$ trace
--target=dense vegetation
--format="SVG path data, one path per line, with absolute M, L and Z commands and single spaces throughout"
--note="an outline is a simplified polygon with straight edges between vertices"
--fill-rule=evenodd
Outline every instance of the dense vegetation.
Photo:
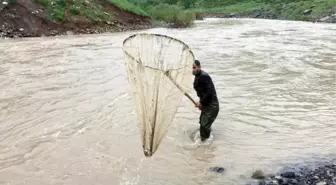
M 119 7 L 122 9 L 130 11 L 140 15 L 151 16 L 154 20 L 177 24 L 180 26 L 189 26 L 196 18 L 195 13 L 211 13 L 234 14 L 238 14 L 248 16 L 252 14 L 263 14 L 268 16 L 261 16 L 261 17 L 292 20 L 315 20 L 333 12 L 336 12 L 336 0 L 104 0 Z M 48 8 L 49 14 L 48 18 L 54 20 L 64 20 L 67 12 L 76 15 L 80 14 L 91 20 L 98 21 L 110 20 L 112 16 L 103 12 L 103 0 L 74 0 L 70 1 L 64 0 L 37 0 L 42 4 Z M 308 14 L 302 13 L 306 10 L 310 10 Z
M 173 24 L 179 27 L 181 27 L 190 26 L 195 19 L 196 19 L 195 12 L 188 10 L 183 9 L 183 6 L 175 4 L 173 4 L 161 3 L 163 4 L 151 5 L 143 7 L 144 11 L 145 9 L 153 19 L 159 21 L 164 21 L 164 22 Z
M 129 11 L 139 15 L 150 16 L 155 20 L 159 21 L 163 21 L 167 23 L 172 23 L 177 24 L 180 26 L 189 26 L 195 19 L 195 12 L 187 10 L 185 10 L 186 5 L 171 1 L 159 1 L 155 2 L 145 1 L 117 0 L 50 0 L 36 0 L 41 4 L 47 8 L 47 19 L 51 21 L 59 21 L 70 20 L 77 15 L 80 15 L 91 21 L 104 21 L 113 19 L 112 15 L 108 14 L 104 11 L 104 4 L 107 2 L 115 5 L 119 7 L 120 9 Z
M 195 6 L 194 10 L 198 12 L 224 13 L 229 14 L 231 13 L 236 14 L 247 14 L 262 10 L 264 14 L 270 14 L 274 16 L 272 17 L 278 19 L 295 20 L 304 20 L 313 21 L 322 17 L 329 14 L 336 13 L 336 0 L 256 0 L 252 1 L 248 0 L 238 0 L 233 3 L 232 4 L 231 0 L 225 1 L 221 1 L 217 0 L 215 6 L 211 6 L 208 1 L 201 6 Z M 304 11 L 308 9 L 310 13 L 305 14 Z
M 293 20 L 304 20 L 313 21 L 321 18 L 324 16 L 336 13 L 336 0 L 142 0 L 141 2 L 142 8 L 151 7 L 155 7 L 159 10 L 150 14 L 155 16 L 157 13 L 164 14 L 164 11 L 168 11 L 167 12 L 166 16 L 170 10 L 169 8 L 162 9 L 162 4 L 168 4 L 170 6 L 175 5 L 180 7 L 180 11 L 187 10 L 192 12 L 207 13 L 212 13 L 233 14 L 249 16 L 253 14 L 257 17 L 257 13 L 262 15 L 260 17 L 280 19 Z M 304 13 L 307 9 L 308 13 Z
M 72 15 L 81 15 L 92 21 L 103 21 L 111 19 L 111 15 L 105 12 L 104 11 L 104 4 L 102 0 L 70 0 L 72 1 L 66 0 L 38 0 L 40 4 L 44 5 L 48 9 L 47 18 L 50 20 L 54 20 L 61 21 L 71 16 L 66 17 L 67 13 L 69 13 Z M 148 16 L 148 13 L 143 10 L 139 7 L 133 4 L 127 0 L 106 0 L 107 3 L 111 3 L 119 7 L 120 9 L 130 11 L 136 14 L 140 15 L 144 15 Z

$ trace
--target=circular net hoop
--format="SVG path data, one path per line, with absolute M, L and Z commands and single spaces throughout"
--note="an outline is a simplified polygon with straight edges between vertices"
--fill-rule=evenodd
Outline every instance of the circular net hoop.
M 140 33 L 131 36 L 125 39 L 123 43 L 123 48 L 127 73 L 127 77 L 135 104 L 144 154 L 148 157 L 153 155 L 156 151 L 171 124 L 183 97 L 184 93 L 191 89 L 192 81 L 192 66 L 194 62 L 194 55 L 188 46 L 181 41 L 165 35 L 144 33 Z M 177 84 L 182 89 L 177 88 Z

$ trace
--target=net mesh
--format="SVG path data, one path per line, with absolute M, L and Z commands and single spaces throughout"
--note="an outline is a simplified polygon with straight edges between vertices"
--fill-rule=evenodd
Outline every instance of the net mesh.
M 186 44 L 181 41 L 174 38 L 158 34 L 141 33 L 130 36 L 124 40 L 123 47 L 128 80 L 135 103 L 143 149 L 145 156 L 149 157 L 155 153 L 172 122 L 181 101 L 185 93 L 189 91 L 191 87 L 192 67 L 194 60 L 194 55 Z

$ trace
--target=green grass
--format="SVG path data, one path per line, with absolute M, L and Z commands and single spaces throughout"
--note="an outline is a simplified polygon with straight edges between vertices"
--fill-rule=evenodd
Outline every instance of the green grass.
M 40 0 L 38 1 L 41 5 L 45 6 L 49 6 L 50 2 L 49 4 L 49 0 Z
M 186 10 L 183 10 L 181 6 L 176 5 L 162 4 L 158 4 L 160 5 L 152 6 L 148 7 L 147 10 L 152 18 L 155 20 L 162 21 L 169 23 L 175 23 L 188 26 L 192 24 L 195 19 L 196 19 L 195 12 Z
M 144 11 L 144 10 L 137 6 L 131 3 L 127 0 L 109 0 L 109 2 L 119 7 L 120 9 L 132 12 L 138 15 L 141 15 L 148 16 L 148 13 Z
M 112 17 L 111 16 L 105 13 L 103 8 L 104 8 L 99 2 L 98 0 L 91 0 L 89 4 L 85 5 L 84 0 L 76 0 L 72 1 L 60 0 L 38 0 L 38 2 L 47 8 L 47 19 L 51 20 L 62 21 L 66 19 L 64 15 L 65 11 L 65 8 L 67 10 L 68 14 L 77 15 L 81 15 L 92 21 L 103 21 L 108 19 Z
M 336 7 L 336 0 L 313 0 L 309 1 L 304 1 L 286 4 L 286 8 L 282 9 L 281 12 L 281 16 L 287 19 L 292 20 L 312 20 L 320 18 L 326 14 L 330 10 L 334 7 Z M 308 9 L 312 9 L 312 13 L 304 16 L 303 12 Z
M 107 14 L 104 10 L 101 0 L 90 0 L 88 4 L 85 4 L 85 0 L 73 0 L 69 1 L 65 0 L 36 0 L 43 6 L 47 7 L 47 19 L 51 20 L 62 21 L 68 19 L 64 15 L 64 9 L 67 9 L 68 14 L 77 15 L 81 15 L 88 19 L 92 21 L 105 21 L 111 19 L 111 15 Z M 147 12 L 136 6 L 126 0 L 109 0 L 110 3 L 112 3 L 121 9 L 129 11 L 139 15 L 148 15 Z
M 195 8 L 192 10 L 196 12 L 207 13 L 219 13 L 228 14 L 232 13 L 239 14 L 246 13 L 244 14 L 252 13 L 256 9 L 263 8 L 265 13 L 274 13 L 279 17 L 276 17 L 280 19 L 295 20 L 315 20 L 320 18 L 327 14 L 334 6 L 334 12 L 336 12 L 336 0 L 276 0 L 272 1 L 264 0 L 257 0 L 253 1 L 244 1 L 225 6 L 218 6 L 206 8 Z M 304 16 L 303 12 L 308 9 L 312 9 L 312 13 Z
M 262 2 L 257 2 L 251 1 L 249 2 L 244 2 L 230 5 L 221 7 L 207 8 L 197 8 L 193 9 L 193 11 L 211 13 L 222 13 L 226 14 L 233 13 L 237 13 L 250 12 L 257 8 L 266 6 L 266 4 Z
M 80 15 L 81 9 L 81 7 L 80 6 L 72 5 L 70 7 L 70 12 L 74 15 Z
M 39 3 L 46 7 L 47 7 L 47 19 L 51 20 L 55 20 L 60 21 L 64 20 L 64 14 L 65 0 L 54 0 L 56 1 L 48 0 L 38 0 Z

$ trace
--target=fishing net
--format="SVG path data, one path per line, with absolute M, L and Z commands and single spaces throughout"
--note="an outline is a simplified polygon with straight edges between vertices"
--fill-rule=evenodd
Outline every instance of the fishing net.
M 152 156 L 156 151 L 173 120 L 183 96 L 186 95 L 192 100 L 188 95 L 192 82 L 192 67 L 194 60 L 194 55 L 186 44 L 179 40 L 163 35 L 157 34 L 141 33 L 130 36 L 123 41 L 123 48 L 128 80 L 135 104 L 144 154 L 148 157 Z

